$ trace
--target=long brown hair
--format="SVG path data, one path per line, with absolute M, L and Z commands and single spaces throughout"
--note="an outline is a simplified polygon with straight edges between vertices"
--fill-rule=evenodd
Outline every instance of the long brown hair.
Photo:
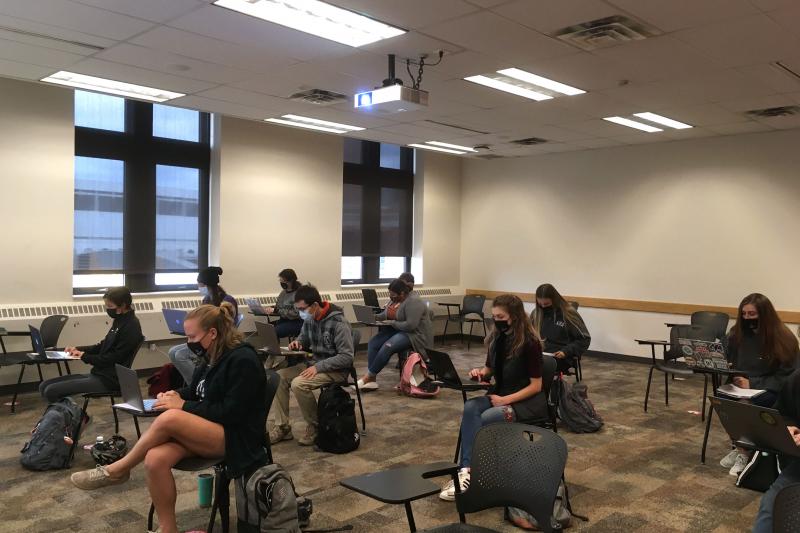
M 551 299 L 554 310 L 559 308 L 566 322 L 570 324 L 584 336 L 588 336 L 585 326 L 577 312 L 569 302 L 565 300 L 555 287 L 551 284 L 542 284 L 536 290 L 536 300 L 535 307 L 531 315 L 534 329 L 539 333 L 541 332 L 543 313 L 543 308 L 538 304 L 538 299 Z
M 193 319 L 197 321 L 201 329 L 206 332 L 213 328 L 217 331 L 217 336 L 207 351 L 210 364 L 214 365 L 224 353 L 237 346 L 243 342 L 243 338 L 235 326 L 233 317 L 235 313 L 233 305 L 228 302 L 223 302 L 219 307 L 207 304 L 196 308 L 188 313 L 185 320 Z
M 518 297 L 511 294 L 501 294 L 494 299 L 492 303 L 492 307 L 498 307 L 503 309 L 509 314 L 512 341 L 511 348 L 508 352 L 508 357 L 514 356 L 520 353 L 525 344 L 532 341 L 537 343 L 540 342 L 538 334 L 534 329 L 528 316 L 525 311 L 523 301 Z M 491 333 L 487 338 L 486 343 L 491 346 L 500 334 L 496 328 L 493 328 Z
M 757 333 L 761 345 L 762 355 L 772 367 L 792 365 L 798 356 L 798 340 L 781 320 L 771 302 L 765 295 L 758 293 L 753 293 L 746 296 L 739 305 L 736 321 L 731 331 L 732 342 L 738 345 L 743 337 L 742 310 L 745 305 L 752 304 L 758 312 L 758 326 Z

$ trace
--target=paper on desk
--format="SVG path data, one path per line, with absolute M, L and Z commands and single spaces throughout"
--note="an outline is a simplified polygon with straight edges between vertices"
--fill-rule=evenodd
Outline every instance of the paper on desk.
M 718 393 L 734 398 L 741 399 L 751 399 L 760 395 L 765 392 L 765 390 L 741 388 L 731 383 L 722 385 L 718 389 Z

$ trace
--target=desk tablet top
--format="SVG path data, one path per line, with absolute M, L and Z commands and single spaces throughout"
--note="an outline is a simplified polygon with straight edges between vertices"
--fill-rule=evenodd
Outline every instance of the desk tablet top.
M 448 461 L 427 464 L 406 466 L 347 478 L 340 481 L 341 485 L 364 495 L 385 503 L 400 504 L 436 494 L 442 490 L 440 485 L 422 477 L 425 472 L 456 466 Z

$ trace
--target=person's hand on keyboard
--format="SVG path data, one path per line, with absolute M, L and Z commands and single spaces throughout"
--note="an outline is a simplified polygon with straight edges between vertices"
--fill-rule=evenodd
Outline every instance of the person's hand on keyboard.
M 154 409 L 160 410 L 175 409 L 182 409 L 185 402 L 176 391 L 171 390 L 164 393 L 158 393 L 157 400 L 154 405 Z

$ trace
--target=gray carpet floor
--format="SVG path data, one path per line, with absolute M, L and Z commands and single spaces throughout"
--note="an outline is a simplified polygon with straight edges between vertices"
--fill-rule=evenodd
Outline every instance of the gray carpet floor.
M 648 414 L 642 408 L 648 366 L 640 364 L 586 357 L 583 372 L 592 400 L 607 424 L 596 434 L 575 434 L 560 430 L 570 449 L 566 476 L 575 511 L 589 517 L 589 522 L 575 521 L 573 531 L 610 532 L 748 532 L 758 507 L 760 494 L 735 487 L 734 479 L 717 462 L 729 449 L 724 432 L 716 419 L 712 427 L 707 466 L 698 461 L 704 428 L 699 417 L 702 378 L 670 382 L 670 406 L 663 405 L 663 376 L 656 372 Z M 341 456 L 317 452 L 288 440 L 273 447 L 274 457 L 291 473 L 298 491 L 314 500 L 313 529 L 352 524 L 355 531 L 408 532 L 403 506 L 387 505 L 352 492 L 337 484 L 341 478 L 402 465 L 452 459 L 462 408 L 460 393 L 444 390 L 437 399 L 423 400 L 401 397 L 393 390 L 399 375 L 392 363 L 379 375 L 380 390 L 365 395 L 367 433 L 357 451 Z M 19 465 L 19 451 L 46 404 L 34 394 L 23 395 L 18 413 L 13 416 L 5 406 L 0 413 L 0 530 L 4 532 L 145 532 L 149 501 L 142 467 L 136 469 L 127 484 L 87 493 L 74 488 L 68 480 L 70 472 L 94 466 L 88 451 L 80 450 L 71 471 L 29 472 Z M 177 472 L 179 525 L 183 531 L 204 530 L 209 511 L 197 507 L 196 476 Z M 413 503 L 417 527 L 421 529 L 458 520 L 454 505 L 433 496 Z M 94 420 L 81 443 L 92 442 L 97 434 L 113 434 L 113 419 L 107 403 L 97 400 L 88 408 Z M 483 350 L 475 346 L 468 353 L 460 344 L 445 347 L 460 370 L 483 364 Z M 500 508 L 468 516 L 468 522 L 500 531 L 521 531 L 504 522 Z M 136 438 L 132 421 L 122 414 L 121 433 L 132 442 Z M 294 432 L 302 435 L 303 424 L 293 402 Z M 356 363 L 363 367 L 366 355 L 359 353 Z

